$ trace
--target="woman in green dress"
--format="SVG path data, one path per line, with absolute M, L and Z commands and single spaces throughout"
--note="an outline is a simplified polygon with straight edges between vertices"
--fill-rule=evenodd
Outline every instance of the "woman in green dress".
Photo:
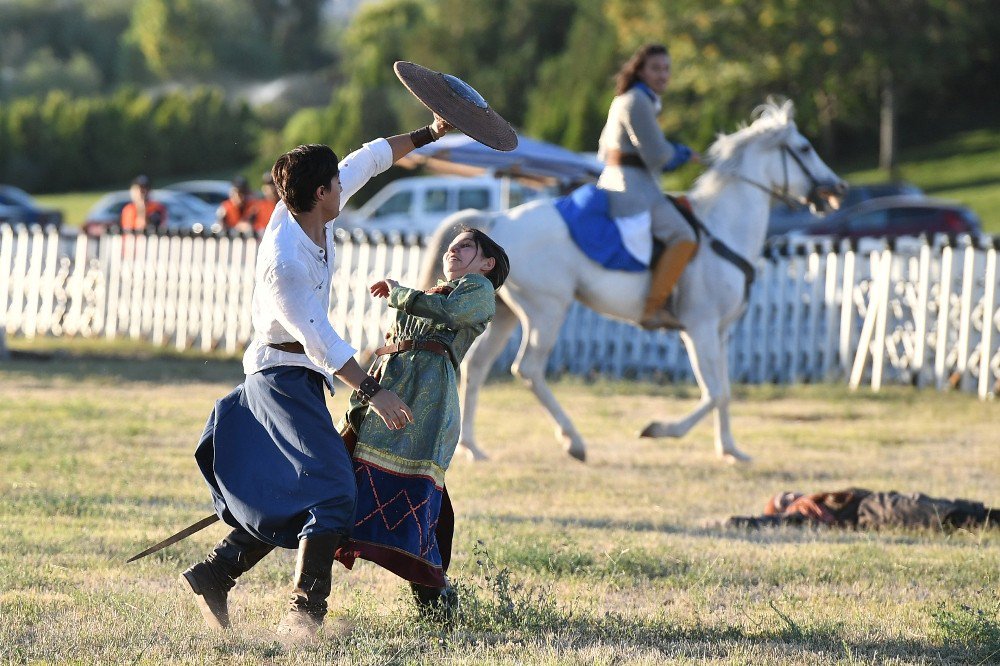
M 457 388 L 457 369 L 467 351 L 495 314 L 495 294 L 510 271 L 506 252 L 481 231 L 464 227 L 442 257 L 446 280 L 427 292 L 404 287 L 389 278 L 373 284 L 370 290 L 375 297 L 386 298 L 397 313 L 369 373 L 409 405 L 413 415 L 412 423 L 402 430 L 389 430 L 355 391 L 340 429 L 353 454 L 358 493 L 351 541 L 338 552 L 338 559 L 350 568 L 357 556 L 374 562 L 410 581 L 417 603 L 423 608 L 442 607 L 449 612 L 458 600 L 444 576 L 450 560 L 453 515 L 443 479 L 458 442 L 461 422 Z

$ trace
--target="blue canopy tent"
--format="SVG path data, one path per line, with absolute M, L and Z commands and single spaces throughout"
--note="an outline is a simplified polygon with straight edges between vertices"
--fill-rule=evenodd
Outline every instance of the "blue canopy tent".
M 485 172 L 492 173 L 499 177 L 514 178 L 521 181 L 565 189 L 580 184 L 597 180 L 603 165 L 594 157 L 576 153 L 556 145 L 520 136 L 518 146 L 515 150 L 508 152 L 494 150 L 462 134 L 454 133 L 424 147 L 417 149 L 399 161 L 400 165 L 412 168 L 421 165 L 438 172 L 465 175 L 477 175 Z

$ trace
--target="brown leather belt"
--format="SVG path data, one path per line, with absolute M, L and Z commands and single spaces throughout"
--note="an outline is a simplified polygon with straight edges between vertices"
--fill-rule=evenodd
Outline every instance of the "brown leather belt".
M 267 343 L 267 346 L 281 351 L 298 354 L 305 354 L 305 350 L 303 345 L 296 341 L 283 343 Z
M 441 343 L 433 341 L 416 341 L 411 339 L 407 339 L 394 344 L 389 345 L 379 348 L 375 351 L 375 355 L 379 356 L 414 350 L 429 351 L 436 354 L 444 356 L 450 359 L 450 353 L 448 347 Z
M 607 152 L 604 163 L 608 166 L 625 166 L 643 168 L 647 168 L 644 162 L 640 156 L 636 154 L 623 153 L 622 151 L 616 149 L 612 149 Z

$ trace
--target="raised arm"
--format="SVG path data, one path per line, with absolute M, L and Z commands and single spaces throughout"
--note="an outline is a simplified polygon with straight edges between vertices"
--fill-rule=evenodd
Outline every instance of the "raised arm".
M 407 287 L 393 286 L 388 295 L 388 305 L 412 315 L 430 319 L 445 326 L 450 329 L 455 330 L 489 322 L 494 316 L 496 307 L 495 294 L 492 283 L 484 276 L 477 274 L 463 276 L 451 293 L 429 293 Z

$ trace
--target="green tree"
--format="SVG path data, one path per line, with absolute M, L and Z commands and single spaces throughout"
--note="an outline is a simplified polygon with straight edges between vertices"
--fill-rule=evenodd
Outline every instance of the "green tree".
M 326 61 L 323 51 L 321 37 L 323 0 L 250 0 L 249 4 L 264 34 L 263 43 L 276 52 L 284 69 L 300 69 L 320 65 Z
M 538 81 L 527 96 L 527 109 L 524 126 L 527 134 L 579 151 L 595 151 L 613 93 L 613 76 L 620 64 L 621 56 L 613 27 L 601 10 L 601 2 L 591 1 L 581 5 L 576 13 L 567 38 L 566 47 L 562 52 L 545 60 L 538 69 Z
M 162 79 L 198 77 L 209 73 L 216 63 L 213 50 L 214 26 L 213 14 L 207 4 L 198 0 L 138 0 L 133 8 L 129 30 L 125 36 L 126 42 L 134 44 L 145 58 L 146 65 L 153 74 Z

